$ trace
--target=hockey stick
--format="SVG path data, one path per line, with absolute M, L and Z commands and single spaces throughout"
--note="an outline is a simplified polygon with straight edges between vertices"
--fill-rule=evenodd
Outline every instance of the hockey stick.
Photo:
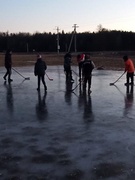
M 47 73 L 45 73 L 47 77 L 50 81 L 53 81 L 53 79 L 48 76 Z
M 72 71 L 79 77 L 79 76 L 73 69 Z
M 75 86 L 76 87 L 70 90 L 73 91 L 82 83 L 80 82 Z
M 111 83 L 110 84 L 110 85 L 114 85 L 125 73 L 125 71 L 115 82 Z
M 30 80 L 30 77 L 25 77 L 16 70 L 17 69 L 12 68 L 13 70 L 26 80 Z

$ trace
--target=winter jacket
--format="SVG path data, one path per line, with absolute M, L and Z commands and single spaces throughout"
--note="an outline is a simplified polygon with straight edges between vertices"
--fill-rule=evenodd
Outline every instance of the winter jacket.
M 125 72 L 132 73 L 134 72 L 134 65 L 131 59 L 127 59 L 129 60 L 125 61 Z
M 64 70 L 69 69 L 71 65 L 72 61 L 71 63 L 71 56 L 68 52 L 64 57 Z
M 95 66 L 93 62 L 94 61 L 89 60 L 86 60 L 83 62 L 82 69 L 83 76 L 87 77 L 85 76 L 90 76 L 92 71 L 93 70 Z
M 40 58 L 36 60 L 38 61 L 35 63 L 35 65 L 34 72 L 35 76 L 40 75 L 40 76 L 45 75 L 45 71 L 47 68 L 47 66 L 45 62 Z
M 6 53 L 5 56 L 5 67 L 7 68 L 11 68 L 12 62 L 11 57 L 11 53 Z

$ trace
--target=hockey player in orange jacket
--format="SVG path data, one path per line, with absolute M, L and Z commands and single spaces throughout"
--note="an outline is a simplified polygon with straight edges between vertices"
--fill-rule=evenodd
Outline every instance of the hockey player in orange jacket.
M 134 83 L 134 69 L 135 71 L 133 61 L 129 58 L 128 57 L 126 54 L 124 57 L 123 55 L 123 59 L 125 64 L 125 74 L 127 72 L 126 78 L 126 82 L 125 85 L 133 85 Z M 131 79 L 131 83 L 130 81 Z

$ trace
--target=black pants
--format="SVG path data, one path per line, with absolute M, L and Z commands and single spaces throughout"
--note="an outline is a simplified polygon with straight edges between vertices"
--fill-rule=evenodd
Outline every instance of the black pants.
M 45 89 L 47 89 L 44 77 L 44 75 L 39 75 L 37 76 L 38 80 L 38 90 L 40 90 L 40 82 L 42 79 L 42 82 L 44 86 Z
M 83 87 L 84 90 L 86 90 L 87 83 L 88 81 L 88 90 L 90 90 L 91 86 L 91 80 L 92 76 L 90 75 L 88 76 L 84 76 Z
M 4 76 L 5 79 L 8 75 L 8 80 L 10 80 L 11 74 L 11 66 L 7 67 L 5 67 L 7 71 Z
M 129 85 L 130 82 L 129 82 L 131 78 L 131 83 L 132 85 L 134 82 L 134 72 L 132 73 L 127 73 L 126 80 L 127 78 L 127 82 Z
M 72 77 L 72 72 L 71 67 L 64 67 L 64 70 L 66 74 L 66 80 L 70 79 L 71 81 Z

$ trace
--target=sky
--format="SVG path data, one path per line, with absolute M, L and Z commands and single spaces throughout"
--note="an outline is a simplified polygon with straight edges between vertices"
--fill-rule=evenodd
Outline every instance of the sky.
M 0 0 L 0 32 L 19 33 L 19 32 L 28 33 L 32 34 L 37 32 L 42 33 L 47 32 L 57 33 L 57 27 L 59 30 L 59 32 L 73 32 L 75 23 L 77 27 L 76 30 L 78 32 L 97 32 L 99 25 L 109 30 L 113 30 L 130 31 L 135 32 L 135 0 Z

